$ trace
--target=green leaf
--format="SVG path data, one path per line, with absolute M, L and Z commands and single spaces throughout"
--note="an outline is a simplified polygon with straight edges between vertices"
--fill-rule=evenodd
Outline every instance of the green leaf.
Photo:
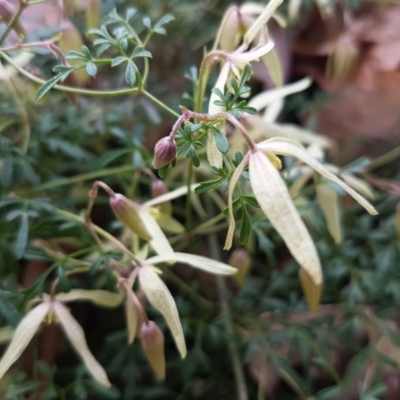
M 136 82 L 136 72 L 138 71 L 136 66 L 133 61 L 129 60 L 127 64 L 126 70 L 125 73 L 125 81 L 129 87 L 134 87 L 134 86 Z
M 26 247 L 28 238 L 29 224 L 28 218 L 27 214 L 21 214 L 21 223 L 17 236 L 15 246 L 15 254 L 18 259 L 22 258 L 24 254 Z
M 200 185 L 195 188 L 195 193 L 200 194 L 204 193 L 219 185 L 220 185 L 221 181 L 219 178 L 218 180 L 214 180 L 201 183 Z
M 14 303 L 15 299 L 15 294 L 8 291 L 0 290 L 0 312 L 9 325 L 15 328 L 20 321 L 22 316 L 17 310 Z
M 95 78 L 97 74 L 97 67 L 95 63 L 93 62 L 89 62 L 86 66 L 86 71 L 89 76 L 93 78 Z
M 115 58 L 114 58 L 111 64 L 111 66 L 112 68 L 117 66 L 123 63 L 124 62 L 128 61 L 128 58 L 123 56 L 119 56 Z
M 58 286 L 60 290 L 60 291 L 65 292 L 67 293 L 71 291 L 71 284 L 68 278 L 65 273 L 63 266 L 59 266 L 57 270 L 57 274 L 59 281 Z
M 38 90 L 36 94 L 36 100 L 39 101 L 62 79 L 62 74 L 58 74 L 42 85 Z
M 213 130 L 215 137 L 216 145 L 217 147 L 220 152 L 225 154 L 229 149 L 229 144 L 228 140 L 225 135 L 221 131 L 214 127 L 213 127 L 212 131 Z
M 251 225 L 249 215 L 245 206 L 243 204 L 242 206 L 242 218 L 241 223 L 239 240 L 240 244 L 245 245 L 248 241 L 251 231 Z

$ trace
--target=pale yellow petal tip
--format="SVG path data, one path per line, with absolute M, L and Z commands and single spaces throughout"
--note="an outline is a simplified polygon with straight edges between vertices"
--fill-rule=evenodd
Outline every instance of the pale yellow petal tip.
M 305 269 L 301 268 L 299 273 L 299 277 L 306 299 L 310 312 L 314 313 L 318 311 L 322 290 L 323 285 L 322 281 L 316 282 L 311 277 Z

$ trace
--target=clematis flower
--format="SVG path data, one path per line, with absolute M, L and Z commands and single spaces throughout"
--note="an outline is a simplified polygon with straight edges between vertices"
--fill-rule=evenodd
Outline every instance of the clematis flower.
M 228 265 L 218 261 L 201 256 L 176 252 L 171 254 L 159 255 L 149 258 L 141 262 L 137 270 L 133 271 L 129 279 L 129 283 L 124 284 L 126 291 L 131 290 L 133 284 L 134 278 L 138 275 L 140 285 L 147 298 L 154 308 L 156 308 L 164 317 L 171 332 L 179 352 L 183 359 L 186 355 L 187 351 L 183 331 L 178 312 L 175 302 L 169 290 L 158 274 L 155 265 L 162 263 L 180 262 L 210 273 L 224 275 L 231 275 L 235 273 L 236 269 Z M 136 317 L 132 316 L 134 327 L 129 328 L 130 335 L 134 337 L 134 332 L 136 332 Z M 136 314 L 136 309 L 132 311 Z
M 315 188 L 316 190 L 316 197 L 326 220 L 328 230 L 335 243 L 341 243 L 343 238 L 341 223 L 340 219 L 339 202 L 340 195 L 335 189 L 330 186 L 327 180 L 323 179 L 317 181 Z M 289 190 L 291 197 L 295 198 L 299 195 L 300 191 L 309 180 L 317 180 L 317 174 L 311 167 L 302 165 L 296 166 L 290 170 L 291 175 L 299 175 L 292 185 Z M 372 188 L 368 183 L 352 174 L 348 172 L 345 172 L 340 175 L 344 182 L 368 199 L 374 199 L 374 194 Z M 336 174 L 339 172 L 339 168 L 335 165 L 323 163 L 323 166 L 328 170 Z M 308 148 L 307 151 L 309 153 L 314 150 Z M 323 154 L 316 158 L 322 159 Z
M 81 358 L 91 376 L 103 386 L 107 387 L 111 386 L 106 373 L 103 368 L 93 356 L 88 347 L 82 327 L 79 324 L 72 316 L 69 311 L 62 303 L 77 300 L 88 300 L 103 306 L 114 307 L 119 305 L 123 298 L 118 294 L 100 290 L 73 290 L 68 293 L 62 293 L 58 294 L 53 298 L 46 294 L 43 295 L 43 301 L 26 314 L 17 327 L 10 343 L 0 362 L 0 380 L 13 363 L 18 359 L 40 327 L 40 326 L 47 316 L 51 322 L 55 320 L 60 323 L 66 335 L 77 353 Z M 36 299 L 31 304 L 38 302 L 40 300 Z
M 301 279 L 306 292 L 310 308 L 315 310 L 318 304 L 323 280 L 320 261 L 313 241 L 306 227 L 293 203 L 288 190 L 276 167 L 279 163 L 273 162 L 276 155 L 293 156 L 306 163 L 325 178 L 337 184 L 355 199 L 371 214 L 378 214 L 373 206 L 363 197 L 307 153 L 303 147 L 290 139 L 274 138 L 256 144 L 244 157 L 242 161 L 236 169 L 231 179 L 228 196 L 229 214 L 229 227 L 224 249 L 231 249 L 235 225 L 235 220 L 233 214 L 233 201 L 232 197 L 234 189 L 246 165 L 249 164 L 249 173 L 251 187 L 260 207 L 271 223 L 283 239 L 292 255 L 301 267 Z
M 266 24 L 278 7 L 282 2 L 282 0 L 272 0 L 248 29 L 243 37 L 243 41 L 241 46 L 231 53 L 225 53 L 224 63 L 214 88 L 219 89 L 223 94 L 230 74 L 238 78 L 241 76 L 241 71 L 245 65 L 253 61 L 257 61 L 263 56 L 272 50 L 275 45 L 269 36 L 266 28 Z M 210 165 L 218 168 L 222 168 L 222 155 L 217 148 L 213 132 L 209 131 L 207 135 L 207 143 L 206 147 L 207 155 Z M 222 111 L 225 111 L 223 107 L 214 104 L 219 98 L 214 92 L 210 97 L 208 114 L 216 114 Z M 251 43 L 259 36 L 258 44 L 249 50 Z M 219 129 L 223 130 L 223 122 L 220 123 Z

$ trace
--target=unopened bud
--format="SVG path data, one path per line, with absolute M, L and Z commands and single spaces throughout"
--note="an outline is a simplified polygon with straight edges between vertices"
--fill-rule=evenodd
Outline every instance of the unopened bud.
M 158 379 L 165 379 L 165 365 L 164 342 L 164 337 L 162 332 L 159 328 L 156 323 L 152 321 L 148 321 L 147 323 L 143 323 L 141 329 L 140 336 L 143 349 L 150 364 Z
M 110 198 L 110 205 L 117 219 L 125 226 L 140 237 L 148 241 L 152 240 L 152 237 L 147 230 L 140 217 L 138 207 L 136 204 L 123 195 L 118 193 L 113 193 Z
M 248 253 L 245 249 L 238 249 L 233 251 L 229 258 L 229 265 L 237 269 L 237 273 L 233 277 L 238 286 L 243 286 L 246 280 L 251 264 L 251 259 Z
M 154 155 L 153 166 L 155 169 L 159 169 L 167 165 L 174 160 L 176 156 L 177 148 L 176 144 L 174 140 L 168 136 L 161 139 L 156 143 L 154 151 Z
M 166 186 L 162 180 L 158 179 L 157 179 L 153 181 L 151 185 L 151 194 L 153 198 L 154 198 L 167 193 L 168 191 L 167 187 Z
M 152 182 L 151 189 L 151 193 L 153 198 L 155 198 L 168 192 L 168 190 L 166 186 L 162 180 L 157 179 Z M 170 201 L 167 201 L 160 204 L 159 205 L 159 210 L 163 213 L 170 215 L 172 214 L 172 205 Z

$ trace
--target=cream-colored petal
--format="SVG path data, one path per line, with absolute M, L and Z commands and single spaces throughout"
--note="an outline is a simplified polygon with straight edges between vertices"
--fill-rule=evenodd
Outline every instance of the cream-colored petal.
M 128 332 L 128 344 L 132 344 L 135 338 L 138 326 L 138 314 L 136 309 L 134 305 L 135 303 L 134 294 L 128 284 L 124 288 L 127 296 L 125 304 L 125 308 L 126 320 Z
M 249 163 L 250 181 L 253 192 L 261 208 L 271 223 L 278 232 L 285 242 L 289 250 L 301 267 L 305 269 L 316 284 L 322 283 L 322 272 L 320 262 L 312 239 L 290 197 L 289 193 L 285 184 L 277 170 L 262 151 L 256 151 L 251 153 Z
M 243 44 L 248 47 L 250 44 L 272 16 L 278 7 L 282 4 L 283 0 L 271 0 L 267 5 L 263 12 L 259 16 L 246 33 L 243 40 Z
M 139 282 L 145 294 L 149 301 L 164 317 L 171 331 L 177 347 L 182 358 L 186 356 L 187 351 L 184 336 L 178 312 L 175 302 L 167 287 L 150 265 L 145 265 L 139 268 Z
M 235 228 L 235 220 L 233 212 L 233 193 L 235 189 L 237 183 L 248 161 L 249 157 L 249 153 L 247 153 L 241 162 L 237 167 L 231 178 L 229 186 L 228 195 L 229 220 L 229 225 L 226 239 L 224 247 L 225 250 L 229 250 L 232 245 Z
M 19 51 L 17 56 L 13 58 L 13 62 L 18 66 L 22 67 L 26 67 L 34 56 L 34 54 L 29 52 L 23 51 Z M 18 74 L 18 71 L 11 65 L 3 66 L 0 62 L 0 80 L 7 80 Z
M 302 174 L 295 180 L 291 186 L 290 185 L 289 192 L 291 197 L 294 198 L 298 197 L 300 194 L 301 190 L 305 185 L 312 177 L 315 173 L 310 167 L 306 166 L 302 166 L 302 167 L 297 166 L 290 171 L 292 176 L 298 173 Z
M 277 87 L 279 87 L 283 85 L 283 72 L 280 60 L 277 52 L 276 49 L 271 49 L 271 51 L 270 51 L 263 56 L 262 55 L 262 60 L 265 65 L 272 80 Z
M 322 210 L 326 220 L 329 233 L 337 244 L 342 242 L 342 232 L 340 218 L 338 193 L 333 189 L 329 188 L 327 185 L 322 183 L 316 186 L 316 193 L 318 202 Z
M 148 208 L 145 206 L 140 206 L 139 214 L 146 228 L 152 237 L 153 238 L 150 242 L 150 244 L 155 251 L 159 254 L 164 254 L 173 253 L 173 250 L 167 238 L 156 221 L 150 213 Z
M 206 257 L 190 254 L 177 252 L 170 255 L 165 256 L 161 255 L 153 257 L 147 260 L 146 259 L 146 263 L 153 264 L 157 264 L 162 262 L 173 261 L 179 262 L 190 265 L 194 267 L 213 274 L 230 275 L 236 273 L 236 269 L 224 263 Z
M 375 198 L 375 194 L 370 184 L 364 180 L 353 175 L 344 173 L 345 174 L 341 174 L 342 179 L 350 186 L 366 198 L 373 199 Z
M 171 216 L 165 213 L 161 212 L 157 218 L 157 222 L 161 227 L 162 228 L 167 231 L 175 234 L 179 234 L 185 232 L 185 227 L 178 221 Z
M 61 302 L 80 301 L 90 301 L 97 305 L 107 307 L 115 307 L 119 306 L 122 302 L 123 298 L 120 293 L 115 293 L 103 290 L 93 290 L 77 289 L 73 289 L 67 293 L 59 293 L 56 295 L 56 299 Z
M 246 52 L 241 52 L 233 53 L 229 58 L 232 64 L 240 65 L 248 63 L 252 61 L 259 60 L 263 56 L 269 52 L 274 48 L 274 43 L 272 40 L 268 40 L 266 43 L 251 50 Z
M 222 153 L 218 149 L 216 143 L 215 135 L 212 130 L 208 130 L 207 132 L 206 149 L 207 159 L 210 165 L 211 166 L 217 168 L 223 168 L 223 157 Z M 225 134 L 225 122 L 219 122 L 215 127 Z
M 254 115 L 246 119 L 246 121 L 253 131 L 253 137 L 254 137 L 260 140 L 267 138 L 285 138 L 306 144 L 314 144 L 324 148 L 328 148 L 332 146 L 332 140 L 319 134 L 307 130 L 292 124 L 282 124 L 270 123 Z
M 70 313 L 66 307 L 56 300 L 53 304 L 53 309 L 63 329 L 72 345 L 84 363 L 86 367 L 95 380 L 97 380 L 102 386 L 109 387 L 111 386 L 105 371 L 92 354 L 89 349 L 86 341 L 83 329 Z
M 152 199 L 148 201 L 143 204 L 145 206 L 150 207 L 178 198 L 187 194 L 188 188 L 186 185 L 181 187 Z M 194 191 L 197 186 L 199 186 L 199 183 L 195 183 L 190 186 L 190 191 Z
M 232 52 L 236 48 L 239 43 L 240 37 L 240 31 L 239 27 L 240 19 L 239 8 L 235 5 L 229 7 L 225 13 L 216 36 L 214 44 L 213 49 L 219 48 L 226 52 Z
M 21 355 L 39 328 L 40 325 L 50 309 L 51 305 L 49 302 L 44 302 L 33 309 L 23 318 L 17 327 L 10 343 L 0 362 L 0 380 L 10 367 Z
M 262 109 L 276 101 L 276 100 L 281 99 L 287 96 L 295 93 L 300 92 L 306 89 L 310 86 L 312 82 L 310 78 L 304 78 L 304 79 L 288 85 L 270 90 L 265 91 L 255 96 L 248 102 L 248 106 L 256 108 L 258 110 Z
M 284 99 L 282 98 L 278 99 L 270 104 L 265 110 L 261 117 L 262 121 L 269 123 L 270 123 L 274 122 L 282 111 L 284 106 Z
M 321 164 L 307 153 L 304 148 L 299 147 L 298 143 L 295 142 L 288 139 L 276 139 L 274 140 L 269 140 L 262 142 L 257 145 L 260 149 L 282 155 L 291 156 L 298 158 L 310 166 L 324 177 L 336 183 L 355 199 L 358 202 L 372 215 L 376 215 L 377 211 L 368 201 L 340 179 L 329 171 Z

